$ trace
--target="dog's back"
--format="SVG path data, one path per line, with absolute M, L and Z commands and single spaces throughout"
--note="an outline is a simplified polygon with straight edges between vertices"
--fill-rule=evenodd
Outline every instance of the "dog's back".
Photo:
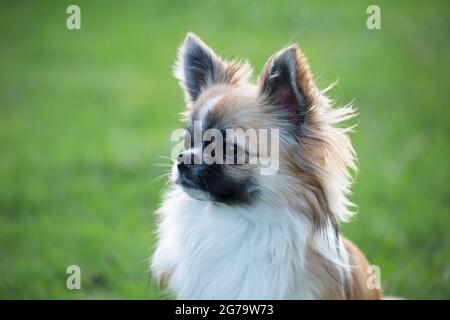
M 372 269 L 371 268 L 368 261 L 362 252 L 348 239 L 344 238 L 344 245 L 347 250 L 351 266 L 351 277 L 349 285 L 350 291 L 349 295 L 349 299 L 358 300 L 378 300 L 382 298 L 382 294 L 381 289 L 376 287 L 372 288 L 369 288 L 369 283 L 372 273 L 368 272 Z

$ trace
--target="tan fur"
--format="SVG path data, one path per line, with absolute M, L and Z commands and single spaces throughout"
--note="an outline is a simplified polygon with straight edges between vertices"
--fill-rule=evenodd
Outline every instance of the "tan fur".
M 319 283 L 322 290 L 322 299 L 333 300 L 342 300 L 346 299 L 353 300 L 377 300 L 382 299 L 382 293 L 380 289 L 370 289 L 368 285 L 369 277 L 372 274 L 367 272 L 370 265 L 363 253 L 348 239 L 342 237 L 347 254 L 348 252 L 351 273 L 349 277 L 342 279 L 338 275 L 340 271 L 339 267 L 323 257 L 315 250 L 313 245 L 308 246 L 307 256 L 308 265 L 316 283 Z
M 344 243 L 347 250 L 349 254 L 350 260 L 352 267 L 352 273 L 350 283 L 351 292 L 348 299 L 357 300 L 377 300 L 382 299 L 382 293 L 380 289 L 370 289 L 367 284 L 369 275 L 367 271 L 369 267 L 369 263 L 363 253 L 349 240 L 344 238 Z
M 354 152 L 347 134 L 348 129 L 340 129 L 334 125 L 351 117 L 353 112 L 351 108 L 332 109 L 328 100 L 316 90 L 312 80 L 312 76 L 306 63 L 306 59 L 296 46 L 288 48 L 295 51 L 300 66 L 297 71 L 300 89 L 308 98 L 310 105 L 306 114 L 305 126 L 299 144 L 301 149 L 291 150 L 282 145 L 280 152 L 280 172 L 276 178 L 284 186 L 280 189 L 278 184 L 274 185 L 272 192 L 279 193 L 278 198 L 286 201 L 288 205 L 300 212 L 308 214 L 317 232 L 329 222 L 336 227 L 340 219 L 328 203 L 327 184 L 332 180 L 336 180 L 342 188 L 339 192 L 346 193 L 350 184 L 349 168 L 355 169 Z M 215 113 L 220 119 L 226 119 L 231 127 L 242 128 L 280 128 L 284 130 L 283 123 L 278 122 L 267 113 L 260 111 L 272 106 L 261 106 L 261 102 L 255 99 L 256 87 L 249 84 L 238 86 L 223 84 L 213 86 L 205 91 L 195 103 L 193 109 L 198 111 L 214 96 L 223 95 L 223 98 L 208 112 Z M 380 298 L 376 293 L 365 288 L 366 277 L 360 270 L 366 270 L 367 261 L 356 247 L 346 240 L 346 245 L 353 263 L 357 266 L 348 284 L 339 274 L 342 270 L 319 254 L 313 244 L 309 246 L 307 254 L 309 265 L 312 273 L 323 289 L 322 296 L 327 299 L 371 299 Z M 263 70 L 261 78 L 266 73 L 274 58 L 270 58 Z M 229 174 L 239 174 L 239 170 L 235 170 Z M 347 210 L 344 206 L 339 210 Z
M 314 278 L 314 282 L 320 284 L 321 292 L 321 299 L 328 300 L 344 300 L 349 298 L 348 291 L 346 288 L 347 285 L 344 278 L 343 280 L 339 275 L 340 271 L 338 267 L 327 259 L 319 254 L 313 247 L 315 246 L 309 245 L 306 254 L 306 258 L 308 262 L 308 267 Z

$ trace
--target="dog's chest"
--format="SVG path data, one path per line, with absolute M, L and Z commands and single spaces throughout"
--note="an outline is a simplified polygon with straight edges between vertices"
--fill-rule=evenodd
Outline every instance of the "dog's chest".
M 308 230 L 307 223 L 300 217 L 287 212 L 271 212 L 269 208 L 256 208 L 237 211 L 184 198 L 177 206 L 172 203 L 161 208 L 162 220 L 160 227 L 160 238 L 153 260 L 154 273 L 163 273 L 163 269 L 170 273 L 169 286 L 179 299 L 309 299 L 317 297 L 317 289 L 311 281 L 305 263 L 304 255 Z

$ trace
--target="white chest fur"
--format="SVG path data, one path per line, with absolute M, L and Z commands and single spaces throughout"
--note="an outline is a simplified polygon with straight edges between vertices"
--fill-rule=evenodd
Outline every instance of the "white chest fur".
M 310 227 L 306 218 L 301 214 L 284 209 L 277 209 L 260 206 L 249 208 L 232 208 L 205 201 L 194 200 L 178 188 L 168 193 L 160 210 L 159 240 L 152 261 L 152 272 L 155 277 L 160 278 L 169 273 L 168 286 L 175 294 L 178 299 L 309 299 L 320 298 L 320 288 L 314 282 L 306 266 L 305 250 L 310 232 Z M 331 260 L 340 260 L 334 247 L 321 243 L 317 244 Z

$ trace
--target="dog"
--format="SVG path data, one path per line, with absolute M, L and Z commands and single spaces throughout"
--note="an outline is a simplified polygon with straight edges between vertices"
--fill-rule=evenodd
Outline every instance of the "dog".
M 265 64 L 255 84 L 251 82 L 251 66 L 244 60 L 225 61 L 193 33 L 189 33 L 179 49 L 174 72 L 185 94 L 187 131 L 184 137 L 184 151 L 179 154 L 172 167 L 171 178 L 172 185 L 157 212 L 159 217 L 158 240 L 151 264 L 152 275 L 167 287 L 179 299 L 381 299 L 381 289 L 369 287 L 369 263 L 359 249 L 339 233 L 339 224 L 350 219 L 352 203 L 346 197 L 350 191 L 351 173 L 356 170 L 355 153 L 348 135 L 352 128 L 346 128 L 339 125 L 355 115 L 351 106 L 334 107 L 323 91 L 318 90 L 306 58 L 296 44 L 289 45 L 272 56 Z M 269 174 L 261 174 L 262 163 L 248 160 L 260 157 L 258 151 L 247 151 L 255 142 L 250 139 L 245 146 L 229 142 L 228 129 L 276 129 L 278 133 L 278 167 Z M 245 154 L 243 163 L 206 163 L 202 150 L 211 145 L 226 148 L 218 157 L 235 159 L 237 154 Z M 212 129 L 224 134 L 225 147 L 215 139 L 199 142 L 192 138 L 194 127 L 199 122 L 201 132 Z

